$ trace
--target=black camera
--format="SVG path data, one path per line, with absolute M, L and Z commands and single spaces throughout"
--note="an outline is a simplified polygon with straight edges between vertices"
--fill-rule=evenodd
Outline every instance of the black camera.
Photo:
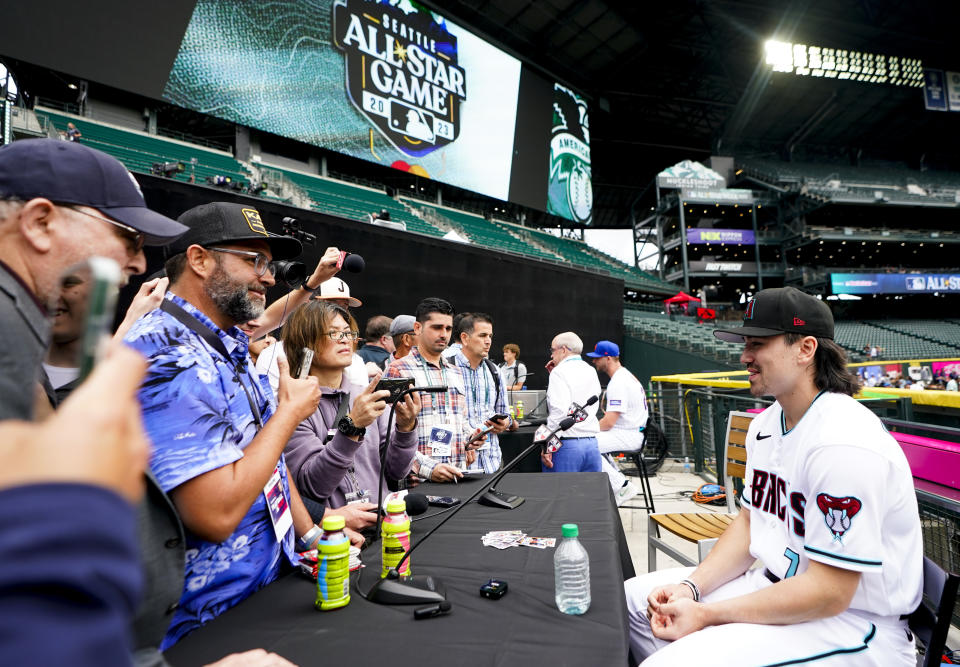
M 301 262 L 286 260 L 278 260 L 273 262 L 275 280 L 284 282 L 290 289 L 295 289 L 301 286 L 307 278 L 306 265 Z

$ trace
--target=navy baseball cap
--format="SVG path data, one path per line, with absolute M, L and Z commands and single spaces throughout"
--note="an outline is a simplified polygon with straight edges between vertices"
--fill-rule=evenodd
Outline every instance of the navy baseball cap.
M 14 197 L 26 201 L 36 198 L 45 198 L 54 203 L 87 206 L 97 209 L 106 215 L 144 234 L 146 245 L 159 246 L 165 245 L 188 231 L 185 226 L 147 208 L 139 185 L 132 175 L 119 161 L 105 153 L 78 143 L 45 138 L 18 140 L 0 148 L 0 198 Z
M 605 357 L 620 357 L 620 350 L 617 344 L 603 339 L 596 344 L 593 352 L 586 353 L 586 356 L 594 358 Z
M 274 260 L 292 259 L 300 255 L 303 249 L 300 241 L 292 237 L 274 234 L 266 230 L 259 211 L 251 206 L 242 204 L 226 202 L 214 202 L 194 207 L 186 211 L 177 220 L 187 226 L 188 232 L 167 247 L 167 257 L 185 252 L 190 245 L 198 245 L 206 247 L 219 243 L 254 240 L 262 240 L 268 243 Z
M 788 333 L 795 333 L 829 339 L 834 339 L 834 321 L 832 313 L 829 308 L 823 301 L 792 287 L 766 289 L 758 292 L 748 304 L 743 317 L 744 326 L 730 329 L 718 329 L 713 332 L 716 338 L 727 342 L 742 343 L 745 337 L 765 337 Z

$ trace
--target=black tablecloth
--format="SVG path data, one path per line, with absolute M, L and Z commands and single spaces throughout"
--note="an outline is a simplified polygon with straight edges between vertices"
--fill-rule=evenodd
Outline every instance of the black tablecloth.
M 470 504 L 411 555 L 414 574 L 430 574 L 443 580 L 453 609 L 449 615 L 415 622 L 412 606 L 381 606 L 363 600 L 354 589 L 349 606 L 328 613 L 314 610 L 315 584 L 297 574 L 282 578 L 179 642 L 165 654 L 172 666 L 202 665 L 234 652 L 260 647 L 273 651 L 300 665 L 478 665 L 622 666 L 628 662 L 626 607 L 622 586 L 624 575 L 632 576 L 633 570 L 606 475 L 600 473 L 508 475 L 497 488 L 526 497 L 526 503 L 511 511 Z M 521 530 L 532 536 L 560 538 L 561 523 L 578 523 L 581 540 L 590 555 L 592 604 L 584 616 L 565 616 L 554 604 L 553 548 L 515 547 L 503 550 L 482 546 L 481 536 L 492 530 Z M 421 484 L 419 492 L 467 497 L 480 486 L 480 479 L 454 485 Z M 494 577 L 508 581 L 510 591 L 497 602 L 479 597 L 479 586 Z M 367 590 L 379 573 L 379 543 L 361 553 L 367 564 L 361 586 Z M 413 525 L 414 541 L 440 520 L 433 507 Z
M 504 466 L 508 463 L 525 449 L 532 444 L 536 426 L 521 426 L 515 431 L 506 431 L 498 436 Z M 514 471 L 518 472 L 541 472 L 541 461 L 537 450 L 526 456 Z

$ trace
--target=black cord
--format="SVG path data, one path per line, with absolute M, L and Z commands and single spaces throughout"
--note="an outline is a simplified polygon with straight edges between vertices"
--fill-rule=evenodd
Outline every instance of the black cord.
M 423 516 L 411 517 L 411 522 L 413 522 L 436 517 L 451 511 L 457 508 L 462 504 L 469 504 L 467 503 L 458 503 L 456 504 L 438 511 L 432 514 L 424 515 Z

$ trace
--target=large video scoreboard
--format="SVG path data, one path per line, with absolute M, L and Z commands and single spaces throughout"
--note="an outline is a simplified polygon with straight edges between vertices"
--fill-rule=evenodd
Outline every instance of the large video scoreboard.
M 248 126 L 561 216 L 581 225 L 591 223 L 592 203 L 589 118 L 583 97 L 432 10 L 409 0 L 289 0 L 278 4 L 247 0 L 180 0 L 164 3 L 165 12 L 115 0 L 78 5 L 56 0 L 39 9 L 19 8 L 13 18 L 0 23 L 0 53 Z M 56 11 L 70 27 L 42 42 L 32 38 Z M 99 49 L 110 55 L 90 54 Z

